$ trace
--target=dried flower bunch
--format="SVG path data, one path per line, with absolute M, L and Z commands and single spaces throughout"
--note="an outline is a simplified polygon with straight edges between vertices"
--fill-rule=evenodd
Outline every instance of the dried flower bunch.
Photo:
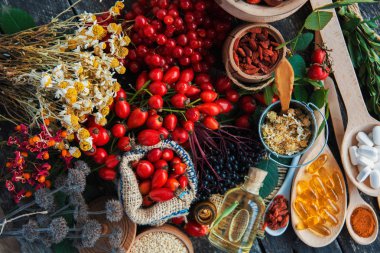
M 49 24 L 34 28 L 11 35 L 1 36 L 0 51 L 4 57 L 0 57 L 0 90 L 3 94 L 7 94 L 2 104 L 7 114 L 1 116 L 17 123 L 23 118 L 19 111 L 23 111 L 31 122 L 44 118 L 50 118 L 57 119 L 69 134 L 77 132 L 81 150 L 86 151 L 92 149 L 92 141 L 88 132 L 81 127 L 81 123 L 86 122 L 88 115 L 93 115 L 97 124 L 104 126 L 107 122 L 106 117 L 117 91 L 120 89 L 120 85 L 114 77 L 114 73 L 125 74 L 125 68 L 123 62 L 128 53 L 129 37 L 123 33 L 124 26 L 116 21 L 124 5 L 121 1 L 117 1 L 110 11 L 100 15 L 86 13 L 79 16 L 79 21 L 75 21 L 76 16 L 65 21 L 54 20 Z
M 44 187 L 50 188 L 52 186 L 51 175 L 59 173 L 64 169 L 70 167 L 72 158 L 81 154 L 77 147 L 70 147 L 66 139 L 67 132 L 61 129 L 55 130 L 49 127 L 51 121 L 45 120 L 43 124 L 40 124 L 38 128 L 32 129 L 23 124 L 15 126 L 15 133 L 9 137 L 7 143 L 12 154 L 8 155 L 8 159 L 6 163 L 3 176 L 5 180 L 5 186 L 12 194 L 16 203 L 25 197 L 31 197 L 34 191 Z
M 86 183 L 86 177 L 90 172 L 90 167 L 83 161 L 79 160 L 74 163 L 74 167 L 69 169 L 67 175 L 62 174 L 55 182 L 53 190 L 45 187 L 41 187 L 34 193 L 34 200 L 23 205 L 14 211 L 6 215 L 0 222 L 0 237 L 12 236 L 18 239 L 22 245 L 34 243 L 41 243 L 47 247 L 60 242 L 67 238 L 75 240 L 77 247 L 81 248 L 86 247 L 93 247 L 99 238 L 106 237 L 111 247 L 113 252 L 117 252 L 121 244 L 123 234 L 123 230 L 117 226 L 108 233 L 104 233 L 102 226 L 98 221 L 89 219 L 89 216 L 103 215 L 111 222 L 119 222 L 123 217 L 123 208 L 120 201 L 111 199 L 106 202 L 104 210 L 96 211 L 90 211 L 82 195 L 85 189 Z M 26 217 L 30 219 L 18 228 L 9 229 L 4 225 Z M 66 196 L 64 206 L 59 206 L 54 197 L 57 192 L 60 192 Z M 69 225 L 66 220 L 67 215 L 73 215 L 74 226 Z M 33 209 L 33 212 L 28 211 Z

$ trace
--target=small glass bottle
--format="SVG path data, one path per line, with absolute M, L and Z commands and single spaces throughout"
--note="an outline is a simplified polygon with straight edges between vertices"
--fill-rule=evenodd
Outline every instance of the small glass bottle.
M 268 172 L 257 168 L 250 168 L 248 175 L 243 185 L 229 190 L 225 195 L 222 205 L 218 211 L 218 215 L 222 215 L 229 212 L 229 208 L 238 202 L 237 207 L 228 215 L 221 220 L 217 218 L 212 227 L 208 238 L 211 244 L 220 249 L 229 252 L 249 252 L 255 241 L 257 233 L 265 211 L 265 205 L 262 199 L 259 195 L 259 191 Z

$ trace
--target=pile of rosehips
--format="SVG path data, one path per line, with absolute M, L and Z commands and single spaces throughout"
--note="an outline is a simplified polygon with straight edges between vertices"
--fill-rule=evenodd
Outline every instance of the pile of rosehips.
M 136 82 L 135 88 L 139 93 L 138 99 L 140 104 L 147 100 L 146 117 L 139 117 L 141 121 L 146 120 L 145 129 L 138 134 L 137 139 L 140 144 L 150 146 L 158 143 L 161 138 L 166 138 L 170 135 L 171 138 L 179 144 L 185 144 L 189 138 L 189 134 L 193 133 L 195 123 L 200 122 L 210 129 L 215 130 L 219 128 L 219 123 L 215 116 L 228 113 L 234 108 L 234 103 L 238 101 L 239 95 L 237 91 L 232 88 L 231 82 L 226 76 L 221 77 L 213 84 L 210 75 L 203 73 L 195 74 L 192 68 L 188 68 L 181 71 L 179 67 L 175 66 L 164 72 L 161 68 L 156 68 L 149 71 L 140 73 Z M 140 107 L 134 110 L 142 110 Z
M 139 0 L 132 4 L 132 10 L 126 14 L 125 20 L 134 20 L 134 25 L 129 35 L 136 48 L 129 51 L 127 59 L 127 67 L 134 73 L 138 73 L 144 66 L 148 66 L 150 69 L 159 68 L 166 70 L 175 65 L 186 67 L 192 67 L 195 72 L 207 72 L 216 60 L 210 50 L 217 42 L 219 46 L 225 39 L 231 28 L 232 17 L 217 5 L 214 1 L 204 0 Z
M 166 148 L 163 149 L 159 148 L 154 148 L 148 152 L 146 156 L 142 160 L 133 162 L 132 165 L 139 183 L 139 190 L 143 197 L 143 206 L 148 207 L 152 205 L 156 202 L 162 202 L 167 201 L 175 197 L 177 189 L 185 190 L 188 185 L 188 179 L 186 175 L 187 165 L 179 157 L 174 154 L 173 150 Z
M 311 57 L 311 64 L 307 74 L 310 79 L 315 80 L 323 81 L 324 80 L 328 77 L 331 71 L 331 63 L 328 57 L 327 50 L 323 48 L 318 48 L 316 49 L 315 49 Z

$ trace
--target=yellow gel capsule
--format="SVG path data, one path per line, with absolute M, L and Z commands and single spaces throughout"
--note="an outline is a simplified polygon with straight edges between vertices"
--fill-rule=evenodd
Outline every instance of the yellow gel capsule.
M 304 222 L 306 226 L 310 228 L 311 227 L 312 227 L 321 222 L 321 218 L 318 216 L 313 216 L 311 217 L 310 217 L 306 220 Z
M 304 181 L 305 180 L 301 180 L 297 183 L 296 192 L 297 190 L 297 194 L 301 194 L 307 190 L 308 188 L 309 190 L 309 186 L 308 182 Z
M 311 180 L 311 184 L 314 190 L 316 190 L 318 193 L 319 197 L 324 198 L 327 194 L 324 184 L 321 178 L 322 177 L 316 176 L 318 175 L 313 175 L 312 179 Z
M 323 218 L 327 221 L 331 223 L 333 226 L 334 224 L 334 226 L 338 224 L 338 219 L 331 213 L 326 209 L 323 209 L 320 213 Z
M 301 219 L 302 221 L 307 220 L 308 216 L 308 214 L 303 203 L 298 199 L 297 198 L 295 202 L 294 200 L 294 208 L 297 214 Z
M 326 187 L 327 186 L 332 188 L 334 187 L 334 183 L 333 179 L 330 175 L 330 172 L 324 167 L 322 167 L 318 172 L 318 173 L 322 180 Z
M 324 201 L 324 205 L 323 206 L 329 211 L 334 214 L 338 214 L 340 210 L 338 206 L 330 199 L 326 198 Z
M 335 202 L 336 202 L 340 199 L 339 198 L 337 194 L 334 189 L 335 188 L 326 187 L 327 194 L 330 199 Z
M 322 154 L 322 155 L 318 157 L 315 161 L 308 166 L 307 171 L 308 173 L 313 174 L 315 173 L 326 163 L 328 156 L 327 154 Z
M 313 190 L 309 189 L 306 190 L 301 194 L 298 196 L 306 200 L 311 201 L 315 201 L 317 199 L 317 195 L 316 194 Z
M 305 205 L 305 208 L 309 216 L 315 216 L 319 214 L 319 209 L 316 203 L 312 202 L 309 202 L 309 203 Z
M 296 229 L 299 230 L 303 230 L 308 228 L 301 220 L 300 222 L 296 224 Z
M 327 227 L 323 225 L 319 224 L 316 225 L 312 227 L 310 227 L 310 230 L 318 235 L 323 236 L 329 236 L 331 233 L 330 229 Z
M 335 192 L 339 195 L 343 195 L 344 193 L 344 188 L 343 179 L 342 179 L 340 174 L 338 172 L 334 172 L 336 173 L 333 173 L 332 177 L 334 182 L 334 188 Z

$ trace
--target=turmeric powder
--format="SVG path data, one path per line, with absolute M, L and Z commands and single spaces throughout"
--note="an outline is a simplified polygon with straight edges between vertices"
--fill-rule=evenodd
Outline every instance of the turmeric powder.
M 367 238 L 371 236 L 374 232 L 376 224 L 375 217 L 374 219 L 372 212 L 368 209 L 363 207 L 359 207 L 355 209 L 351 215 L 350 220 L 351 225 L 355 233 L 361 237 Z

